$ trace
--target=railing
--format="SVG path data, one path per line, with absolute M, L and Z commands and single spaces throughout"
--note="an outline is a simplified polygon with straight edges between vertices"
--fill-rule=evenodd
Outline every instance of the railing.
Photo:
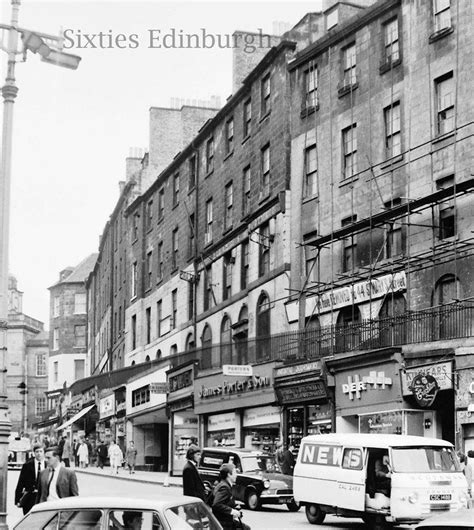
M 265 361 L 278 360 L 318 359 L 331 354 L 361 350 L 365 350 L 416 343 L 469 337 L 474 335 L 474 306 L 465 306 L 454 304 L 421 311 L 411 311 L 397 316 L 365 321 L 348 325 L 338 325 L 294 331 L 258 338 L 239 339 L 231 343 L 213 344 L 207 347 L 190 350 L 173 355 L 171 360 L 173 368 L 192 360 L 197 361 L 201 371 L 219 367 L 225 364 L 253 364 Z

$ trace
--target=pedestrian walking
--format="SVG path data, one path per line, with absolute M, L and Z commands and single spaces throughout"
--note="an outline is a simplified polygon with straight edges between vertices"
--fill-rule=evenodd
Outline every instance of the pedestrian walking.
M 461 468 L 464 475 L 465 475 L 468 489 L 468 493 L 471 498 L 472 492 L 473 470 L 471 464 L 470 464 L 466 455 L 462 453 L 458 453 L 459 460 L 461 464 Z
M 234 529 L 250 530 L 249 526 L 242 522 L 242 513 L 237 509 L 237 505 L 232 494 L 232 486 L 236 483 L 237 473 L 234 464 L 223 464 L 219 471 L 219 482 L 214 491 L 214 498 L 212 508 L 214 514 L 222 526 L 224 530 L 236 530 Z
M 88 446 L 85 442 L 83 439 L 79 445 L 78 451 L 79 465 L 80 468 L 84 468 L 88 466 L 89 460 L 89 450 Z
M 71 444 L 67 435 L 64 435 L 64 441 L 62 453 L 62 460 L 64 463 L 65 467 L 70 467 L 70 463 L 71 455 L 72 451 Z
M 79 442 L 76 437 L 75 439 L 74 437 L 73 444 L 73 454 L 75 467 L 79 467 L 79 462 L 78 451 L 80 443 Z
M 46 467 L 46 463 L 44 449 L 42 445 L 37 443 L 33 447 L 34 457 L 28 461 L 24 463 L 21 469 L 20 474 L 15 491 L 15 505 L 22 508 L 24 515 L 27 514 L 36 503 L 40 474 Z
M 38 484 L 37 503 L 48 501 L 57 500 L 64 497 L 78 496 L 79 492 L 77 482 L 77 478 L 74 470 L 61 465 L 58 447 L 51 446 L 47 448 L 45 455 L 48 467 L 41 472 Z
M 295 448 L 291 445 L 290 447 L 284 447 L 281 456 L 281 460 L 280 467 L 283 474 L 289 475 L 293 475 L 295 463 L 295 459 L 291 450 Z
M 123 457 L 123 453 L 121 449 L 118 444 L 116 444 L 114 440 L 111 440 L 108 451 L 109 460 L 110 460 L 111 473 L 118 474 L 118 468 L 122 465 Z
M 129 469 L 129 474 L 135 473 L 135 469 L 137 454 L 137 450 L 134 445 L 134 441 L 130 441 L 129 446 L 126 451 L 126 462 Z
M 203 482 L 198 472 L 197 466 L 201 456 L 201 449 L 195 445 L 190 445 L 187 451 L 186 457 L 187 461 L 183 468 L 182 483 L 183 481 L 183 495 L 201 498 L 206 503 L 208 496 Z
M 65 443 L 65 436 L 60 436 L 58 443 L 57 443 L 59 455 L 61 459 L 62 459 L 64 443 Z
M 102 470 L 104 466 L 105 465 L 108 454 L 108 449 L 106 445 L 102 440 L 97 447 L 97 464 Z

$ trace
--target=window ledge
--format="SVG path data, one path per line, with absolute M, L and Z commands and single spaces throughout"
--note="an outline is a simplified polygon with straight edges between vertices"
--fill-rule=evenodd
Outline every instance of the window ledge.
M 176 209 L 179 205 L 179 201 L 177 202 L 176 203 L 172 205 L 172 210 Z
M 225 161 L 231 157 L 233 155 L 234 151 L 233 150 L 228 153 L 226 155 L 223 159 L 223 161 Z
M 318 194 L 314 194 L 310 196 L 307 196 L 303 197 L 302 202 L 303 204 L 308 203 L 315 200 L 318 200 L 319 197 Z
M 429 38 L 429 43 L 432 43 L 445 37 L 453 32 L 454 30 L 453 26 L 449 26 L 441 29 L 431 34 Z
M 159 218 L 157 222 L 157 225 L 163 222 L 164 218 L 164 216 L 163 216 Z
M 147 229 L 147 234 L 150 234 L 152 232 L 153 228 L 152 226 L 148 228 Z
M 204 179 L 206 179 L 211 175 L 213 174 L 214 170 L 215 169 L 212 169 L 208 171 L 204 177 Z
M 455 136 L 456 132 L 455 130 L 445 133 L 436 137 L 432 139 L 431 143 L 434 144 L 438 143 Z
M 399 162 L 403 161 L 403 154 L 401 154 L 394 157 L 386 159 L 386 161 L 379 165 L 380 169 L 386 169 L 386 168 L 396 164 Z
M 385 60 L 380 66 L 379 69 L 379 74 L 381 75 L 395 68 L 400 65 L 402 61 L 401 57 L 400 57 L 394 61 L 390 59 Z
M 137 295 L 134 295 L 134 296 L 130 298 L 130 303 L 131 303 L 137 300 L 138 296 L 137 298 Z
M 269 192 L 264 195 L 265 194 L 260 193 L 259 196 L 258 204 L 261 204 L 265 202 L 270 199 L 270 192 Z
M 339 184 L 339 186 L 340 188 L 354 183 L 358 181 L 360 177 L 356 176 L 354 177 L 349 177 L 342 180 Z
M 163 278 L 159 279 L 158 279 L 156 283 L 156 285 L 160 285 L 163 281 Z
M 338 90 L 338 97 L 341 98 L 350 93 L 354 91 L 358 88 L 358 82 L 355 82 L 355 83 L 348 85 L 341 86 Z
M 196 187 L 195 185 L 190 188 L 188 188 L 188 195 L 189 195 L 193 192 L 195 191 Z
M 302 108 L 300 115 L 301 118 L 304 118 L 310 115 L 319 110 L 319 104 L 315 105 L 317 106 L 312 105 L 307 107 Z
M 259 123 L 262 123 L 265 119 L 269 117 L 271 113 L 271 109 L 269 110 L 263 115 L 261 117 L 259 121 Z
M 244 144 L 250 139 L 251 135 L 249 133 L 244 139 L 243 137 L 242 144 L 242 145 Z
M 224 229 L 223 234 L 224 235 L 232 231 L 233 227 L 233 225 L 232 225 L 228 226 L 228 227 Z
M 442 247 L 450 243 L 455 243 L 460 240 L 459 239 L 459 234 L 456 234 L 456 235 L 448 237 L 441 239 L 438 238 L 436 242 L 434 243 L 434 247 L 437 248 Z

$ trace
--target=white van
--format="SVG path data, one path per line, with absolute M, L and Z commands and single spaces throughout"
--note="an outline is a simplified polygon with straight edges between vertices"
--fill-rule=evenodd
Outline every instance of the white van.
M 467 506 L 468 498 L 466 479 L 462 472 L 452 444 L 443 440 L 414 436 L 338 433 L 323 435 L 311 435 L 302 439 L 294 472 L 293 488 L 295 500 L 305 507 L 308 521 L 313 524 L 322 524 L 327 513 L 335 514 L 344 517 L 360 517 L 371 527 L 378 528 L 390 523 L 415 523 L 439 512 L 456 511 Z

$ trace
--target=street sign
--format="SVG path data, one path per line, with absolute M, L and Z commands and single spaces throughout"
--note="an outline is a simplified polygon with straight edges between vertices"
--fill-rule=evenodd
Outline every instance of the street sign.
M 168 388 L 168 383 L 164 382 L 163 383 L 159 383 L 155 382 L 156 383 L 150 383 L 150 393 L 155 394 L 164 394 L 168 393 L 169 389 Z
M 251 365 L 223 365 L 223 375 L 232 376 L 253 376 L 253 369 Z

